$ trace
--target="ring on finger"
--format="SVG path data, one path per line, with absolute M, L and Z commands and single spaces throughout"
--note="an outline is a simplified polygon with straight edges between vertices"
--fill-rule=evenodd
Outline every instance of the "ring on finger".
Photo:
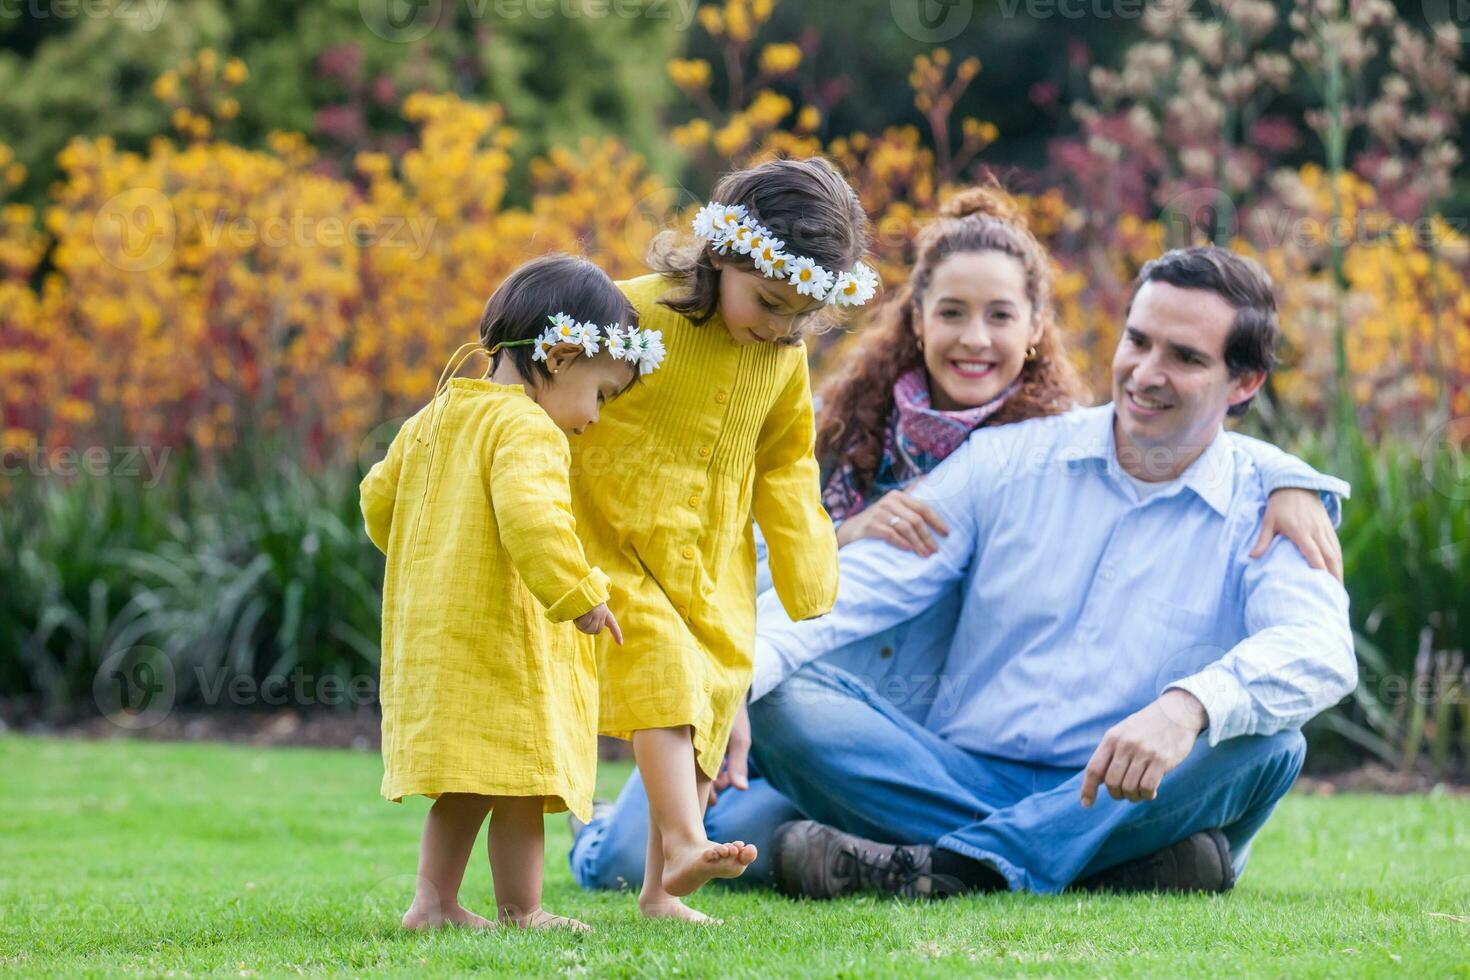
M 890 527 L 896 527 L 899 525 L 901 518 L 895 515 L 896 516 L 891 517 L 889 523 L 888 521 Z

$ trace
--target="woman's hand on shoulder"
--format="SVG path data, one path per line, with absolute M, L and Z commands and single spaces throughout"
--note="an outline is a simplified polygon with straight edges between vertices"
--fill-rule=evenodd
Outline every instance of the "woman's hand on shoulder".
M 573 621 L 578 630 L 591 635 L 596 635 L 605 628 L 610 630 L 612 638 L 617 644 L 622 645 L 623 637 L 618 622 L 606 603 L 602 603 Z
M 950 530 L 937 512 L 927 503 L 915 497 L 906 490 L 893 490 L 881 497 L 859 513 L 848 518 L 836 531 L 839 547 L 862 538 L 875 538 L 925 557 L 935 554 L 939 550 L 932 534 L 947 536 Z M 911 490 L 918 481 L 908 485 Z
M 1344 578 L 1342 549 L 1334 527 L 1319 494 L 1315 491 L 1297 488 L 1282 488 L 1270 494 L 1258 537 L 1250 557 L 1259 558 L 1266 553 L 1276 536 L 1284 536 L 1295 545 L 1312 568 L 1327 571 L 1341 582 Z

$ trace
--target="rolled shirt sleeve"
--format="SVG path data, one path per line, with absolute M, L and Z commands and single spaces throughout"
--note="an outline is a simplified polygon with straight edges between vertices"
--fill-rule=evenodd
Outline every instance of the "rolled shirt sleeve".
M 1261 560 L 1243 562 L 1246 637 L 1219 659 L 1196 673 L 1166 686 L 1188 691 L 1202 703 L 1209 718 L 1206 733 L 1210 745 L 1241 735 L 1264 735 L 1300 727 L 1356 688 L 1358 671 L 1348 613 L 1349 599 L 1341 584 L 1326 571 L 1312 569 L 1290 543 L 1277 540 Z

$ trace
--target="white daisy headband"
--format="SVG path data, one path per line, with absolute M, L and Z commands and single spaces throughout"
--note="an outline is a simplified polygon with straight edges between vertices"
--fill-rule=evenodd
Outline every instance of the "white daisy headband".
M 877 273 L 861 261 L 849 271 L 834 274 L 808 257 L 793 255 L 783 250 L 784 242 L 776 238 L 766 228 L 750 218 L 745 206 L 710 202 L 700 209 L 693 222 L 694 232 L 709 242 L 720 255 L 727 255 L 732 251 L 749 257 L 757 268 L 768 278 L 784 280 L 797 289 L 798 293 L 841 306 L 862 306 L 876 294 L 879 281 Z
M 548 317 L 550 324 L 538 338 L 500 343 L 491 350 L 492 354 L 502 348 L 535 344 L 533 360 L 545 361 L 551 349 L 562 342 L 580 345 L 587 356 L 596 355 L 605 343 L 610 355 L 615 359 L 635 364 L 640 374 L 650 373 L 661 365 L 666 355 L 661 332 L 656 330 L 644 330 L 634 327 L 622 328 L 616 325 L 601 327 L 594 323 L 577 321 L 568 314 L 559 312 Z

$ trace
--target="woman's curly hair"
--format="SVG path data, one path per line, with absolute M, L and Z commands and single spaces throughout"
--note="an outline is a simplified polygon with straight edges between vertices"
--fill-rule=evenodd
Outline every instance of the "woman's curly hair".
M 894 408 L 893 385 L 901 375 L 925 363 L 917 341 L 924 297 L 935 271 L 947 258 L 962 253 L 996 251 L 1015 257 L 1023 266 L 1033 319 L 1042 328 L 1035 355 L 1022 365 L 1021 386 L 984 425 L 1002 424 L 1065 412 L 1087 393 L 1067 354 L 1053 306 L 1053 267 L 1045 247 L 1035 237 L 1013 199 L 993 180 L 988 186 L 970 187 L 945 203 L 917 237 L 915 262 L 907 282 L 883 301 L 844 366 L 823 389 L 816 430 L 816 453 L 827 471 L 850 460 L 858 487 L 867 492 L 881 463 L 887 427 Z

